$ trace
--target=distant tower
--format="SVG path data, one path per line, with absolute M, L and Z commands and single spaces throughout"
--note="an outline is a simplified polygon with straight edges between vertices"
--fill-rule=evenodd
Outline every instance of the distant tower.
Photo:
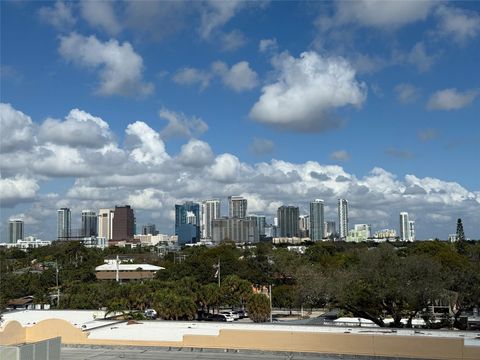
M 22 220 L 12 219 L 13 220 L 9 220 L 9 243 L 17 243 L 17 240 L 23 240 L 24 238 L 24 223 Z
M 134 212 L 130 205 L 126 205 L 124 206 L 115 206 L 113 221 L 113 229 L 112 240 L 118 241 L 127 240 L 132 240 L 134 236 L 135 228 L 135 223 Z
M 113 235 L 113 226 L 114 210 L 112 209 L 99 209 L 98 219 L 97 224 L 98 232 L 97 230 L 98 237 L 103 237 L 107 240 L 111 240 Z
M 95 212 L 94 211 L 86 210 L 82 210 L 82 235 L 85 237 L 97 236 L 97 217 Z
M 316 199 L 316 200 L 310 203 L 310 239 L 313 241 L 319 241 L 323 239 L 324 231 L 324 201 L 320 199 Z
M 409 237 L 409 241 L 414 241 L 416 240 L 415 229 L 415 221 L 410 220 L 409 223 L 409 233 L 410 231 Z
M 212 220 L 220 218 L 220 200 L 216 199 L 208 200 L 202 202 L 201 211 L 201 237 L 207 239 L 205 238 L 212 239 Z
M 58 240 L 67 240 L 70 238 L 71 234 L 71 213 L 69 208 L 62 208 L 57 210 L 57 236 Z
M 188 201 L 181 205 L 175 204 L 175 233 L 178 237 L 178 244 L 183 245 L 189 243 L 195 243 L 200 240 L 200 227 L 198 223 L 200 218 L 200 207 L 198 203 Z
M 410 241 L 410 226 L 408 212 L 400 212 L 400 241 Z
M 277 213 L 278 220 L 280 231 L 280 237 L 299 237 L 299 208 L 292 206 L 282 206 L 278 208 Z
M 230 196 L 228 197 L 229 203 L 229 217 L 232 218 L 245 218 L 247 213 L 247 199 L 244 198 L 240 196 Z
M 348 201 L 345 199 L 338 199 L 338 213 L 339 231 L 339 235 L 340 239 L 346 239 L 346 238 L 348 234 Z

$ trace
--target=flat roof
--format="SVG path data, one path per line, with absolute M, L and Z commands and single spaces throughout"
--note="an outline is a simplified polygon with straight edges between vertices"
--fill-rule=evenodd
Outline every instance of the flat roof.
M 148 264 L 119 264 L 118 266 L 118 270 L 121 271 L 140 271 L 138 270 L 147 271 L 157 271 L 165 269 L 164 267 L 156 266 Z M 108 263 L 96 267 L 94 271 L 116 271 L 117 269 L 117 265 L 115 264 Z

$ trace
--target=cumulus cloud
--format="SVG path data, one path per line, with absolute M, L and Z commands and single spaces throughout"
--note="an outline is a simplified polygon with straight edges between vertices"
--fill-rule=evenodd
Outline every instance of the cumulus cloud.
M 39 140 L 43 142 L 47 142 L 74 147 L 80 146 L 94 148 L 102 148 L 112 141 L 113 137 L 108 124 L 100 118 L 78 109 L 73 109 L 66 117 L 64 121 L 50 118 L 46 119 L 41 125 L 39 131 Z
M 48 6 L 41 7 L 38 12 L 39 15 L 42 21 L 46 22 L 60 30 L 66 30 L 72 27 L 77 22 L 72 12 L 72 7 L 71 3 L 66 2 L 62 1 L 56 1 L 54 5 L 50 7 Z
M 406 104 L 415 102 L 418 98 L 419 94 L 419 90 L 413 85 L 408 83 L 401 83 L 396 86 L 394 90 L 397 96 L 397 98 L 401 103 Z
M 210 168 L 211 173 L 213 179 L 222 182 L 232 182 L 237 180 L 241 167 L 241 163 L 237 157 L 231 154 L 223 154 L 216 157 L 213 164 Z
M 137 120 L 136 122 L 127 126 L 126 133 L 128 137 L 127 141 L 133 148 L 130 154 L 131 157 L 135 162 L 146 165 L 160 165 L 169 157 L 165 149 L 165 144 L 161 139 L 159 133 L 158 133 L 145 123 Z
M 457 110 L 465 107 L 471 104 L 476 98 L 478 94 L 478 90 L 470 90 L 462 92 L 458 91 L 455 87 L 442 90 L 438 91 L 432 94 L 427 103 L 427 108 L 431 110 Z
M 257 155 L 262 155 L 271 154 L 274 150 L 274 143 L 272 140 L 261 138 L 254 137 L 252 142 L 249 147 L 249 148 L 251 152 Z
M 8 103 L 0 103 L 0 126 L 1 132 L 0 153 L 5 153 L 23 149 L 28 149 L 33 146 L 36 140 L 34 136 L 34 126 L 31 118 L 22 112 L 15 109 Z
M 87 37 L 74 33 L 67 36 L 62 36 L 59 51 L 62 56 L 67 60 L 75 64 L 86 68 L 98 70 L 100 78 L 99 85 L 96 92 L 101 95 L 121 95 L 126 96 L 150 94 L 153 90 L 153 84 L 144 82 L 142 78 L 143 67 L 143 60 L 141 56 L 136 53 L 129 42 L 125 42 L 121 44 L 116 40 L 112 39 L 103 43 L 94 36 Z
M 222 50 L 227 51 L 234 51 L 242 47 L 246 44 L 247 40 L 245 36 L 241 31 L 237 30 L 233 30 L 233 31 L 227 33 L 221 34 L 220 39 Z
M 105 31 L 111 35 L 116 35 L 121 31 L 121 27 L 120 23 L 117 19 L 115 12 L 114 6 L 115 6 L 114 2 L 107 1 L 83 0 L 80 4 L 81 13 L 83 17 L 92 27 L 96 27 L 101 29 Z
M 203 167 L 212 163 L 214 156 L 209 144 L 203 141 L 195 139 L 191 139 L 188 143 L 183 145 L 179 154 L 178 159 L 182 165 L 196 167 Z
M 209 72 L 204 71 L 189 67 L 184 68 L 180 69 L 174 74 L 173 78 L 174 82 L 180 85 L 194 85 L 199 84 L 202 90 L 208 87 L 212 76 Z
M 201 12 L 201 23 L 199 28 L 199 32 L 202 38 L 209 39 L 216 30 L 225 24 L 238 13 L 237 12 L 243 7 L 247 5 L 247 3 L 239 0 L 225 1 L 219 1 L 211 0 L 206 2 Z
M 420 72 L 425 72 L 429 70 L 433 65 L 436 59 L 436 57 L 432 55 L 428 55 L 423 42 L 417 42 L 414 46 L 409 54 L 408 53 L 407 61 L 412 64 L 415 65 Z
M 35 197 L 39 187 L 36 180 L 20 175 L 18 175 L 12 178 L 0 178 L 0 207 L 10 207 L 15 205 L 21 202 L 25 202 L 32 201 Z
M 166 108 L 162 108 L 159 112 L 159 117 L 167 121 L 168 123 L 166 127 L 161 131 L 161 135 L 163 138 L 176 137 L 182 137 L 189 138 L 198 136 L 202 134 L 208 130 L 208 126 L 201 118 L 195 117 L 189 117 L 184 114 L 180 112 L 175 112 L 170 110 Z
M 345 150 L 337 150 L 339 151 L 335 151 L 330 154 L 330 158 L 333 160 L 342 161 L 346 161 L 350 159 L 350 157 L 349 153 Z
M 237 92 L 240 92 L 253 89 L 257 86 L 259 82 L 257 73 L 251 69 L 249 63 L 245 61 L 241 61 L 229 68 L 224 62 L 218 61 L 212 64 L 212 68 L 215 74 L 216 74 L 221 78 L 224 85 L 228 87 Z
M 289 129 L 299 131 L 321 131 L 340 126 L 340 121 L 333 116 L 335 109 L 349 105 L 361 106 L 366 98 L 366 85 L 357 81 L 355 77 L 355 71 L 347 61 L 340 57 L 324 57 L 313 51 L 301 53 L 300 58 L 295 58 L 286 52 L 274 57 L 272 63 L 276 72 L 275 81 L 262 87 L 262 94 L 259 100 L 255 103 L 250 112 L 250 116 L 257 121 L 284 129 Z
M 458 43 L 463 44 L 477 37 L 480 33 L 480 15 L 478 12 L 452 7 L 442 5 L 437 8 L 435 13 L 439 20 L 438 33 L 443 36 L 451 38 Z
M 272 38 L 270 39 L 261 39 L 259 43 L 259 51 L 263 53 L 264 53 L 277 50 L 278 46 L 276 38 Z

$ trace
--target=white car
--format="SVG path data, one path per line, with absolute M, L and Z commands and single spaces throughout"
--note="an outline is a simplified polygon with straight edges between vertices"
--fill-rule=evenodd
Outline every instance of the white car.
M 229 317 L 233 319 L 234 320 L 238 320 L 239 318 L 239 314 L 236 313 L 232 311 L 222 311 L 221 314 L 226 315 L 224 316 Z

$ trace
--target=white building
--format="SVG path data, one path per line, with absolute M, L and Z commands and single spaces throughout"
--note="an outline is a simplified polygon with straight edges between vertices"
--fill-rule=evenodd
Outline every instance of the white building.
M 350 230 L 347 237 L 347 241 L 352 242 L 358 242 L 367 241 L 371 236 L 371 225 L 367 224 L 355 224 L 354 229 Z
M 339 231 L 339 235 L 340 239 L 344 239 L 347 237 L 348 233 L 348 201 L 345 199 L 338 199 L 338 211 Z
M 90 248 L 95 248 L 104 249 L 108 247 L 108 240 L 104 237 L 91 236 L 89 237 L 85 237 L 81 239 L 82 242 L 85 247 Z
M 69 208 L 62 208 L 57 210 L 57 238 L 60 240 L 68 240 L 71 235 L 71 213 Z
M 230 196 L 228 197 L 229 205 L 229 217 L 232 218 L 245 218 L 247 213 L 247 199 L 241 196 Z
M 140 241 L 141 245 L 146 246 L 154 246 L 159 245 L 172 246 L 176 245 L 178 240 L 178 236 L 174 235 L 159 234 L 155 235 L 147 234 L 148 235 L 139 234 L 138 235 L 134 235 L 134 239 Z
M 220 218 L 220 200 L 216 199 L 207 200 L 202 202 L 201 207 L 201 222 L 200 226 L 201 236 L 202 239 L 212 239 L 212 220 Z
M 409 223 L 409 241 L 414 241 L 416 240 L 415 227 L 415 221 L 410 220 Z
M 46 246 L 50 246 L 52 242 L 35 238 L 34 236 L 28 236 L 23 239 L 24 240 L 19 240 L 18 239 L 16 243 L 8 243 L 6 244 L 7 248 L 17 248 L 23 250 L 32 249 L 41 247 Z
M 114 210 L 112 209 L 100 209 L 99 211 L 97 224 L 98 228 L 98 229 L 97 233 L 98 237 L 103 237 L 107 239 L 107 241 L 112 239 L 113 233 L 113 226 Z
M 408 212 L 401 212 L 400 215 L 400 232 L 399 237 L 400 235 L 400 241 L 411 241 L 411 236 L 410 232 L 411 224 L 410 224 Z

